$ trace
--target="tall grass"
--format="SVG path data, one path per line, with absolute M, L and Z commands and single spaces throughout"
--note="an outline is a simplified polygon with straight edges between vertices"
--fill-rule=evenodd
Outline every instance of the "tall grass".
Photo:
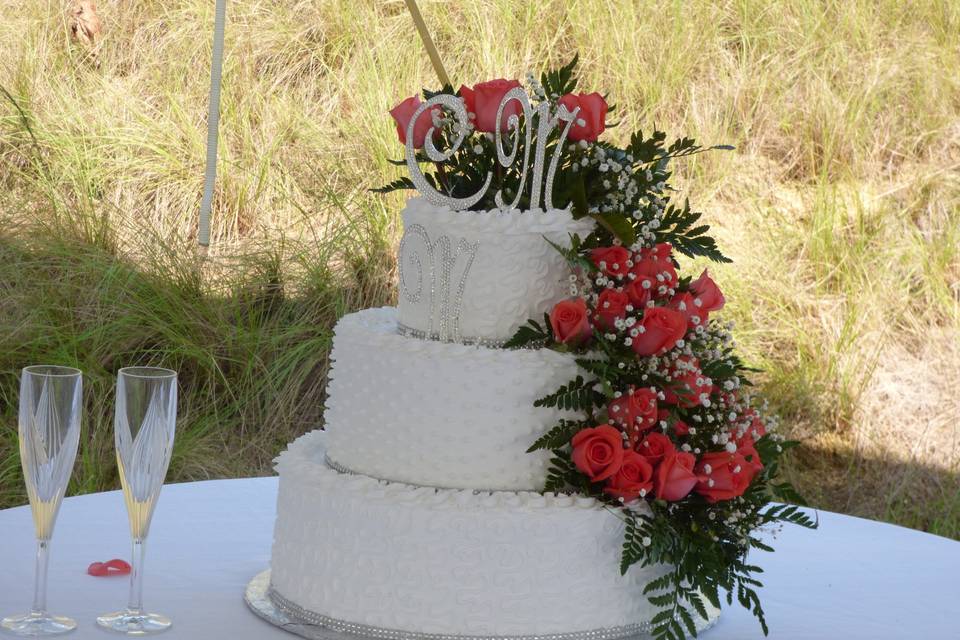
M 116 486 L 110 443 L 110 388 L 119 365 L 158 362 L 181 370 L 184 397 L 173 479 L 269 472 L 269 459 L 294 435 L 321 424 L 324 376 L 332 322 L 349 309 L 390 302 L 400 199 L 372 197 L 366 189 L 402 173 L 386 161 L 401 154 L 385 109 L 421 87 L 437 85 L 402 1 L 280 0 L 229 3 L 219 185 L 214 199 L 212 251 L 203 259 L 193 246 L 202 175 L 213 3 L 196 0 L 100 2 L 105 35 L 94 62 L 69 39 L 61 3 L 48 0 L 7 6 L 0 28 L 0 391 L 0 505 L 23 500 L 17 465 L 13 408 L 17 369 L 28 362 L 59 361 L 88 371 L 86 442 L 74 492 Z M 960 7 L 949 0 L 853 2 L 731 0 L 717 3 L 482 0 L 475 2 L 420 2 L 454 82 L 521 75 L 581 54 L 584 89 L 607 91 L 624 119 L 613 137 L 656 124 L 671 134 L 736 145 L 737 151 L 693 158 L 681 167 L 683 187 L 714 225 L 735 267 L 717 269 L 743 349 L 767 371 L 762 385 L 791 432 L 806 442 L 791 472 L 816 504 L 960 537 L 960 401 L 953 391 L 960 382 L 960 79 Z

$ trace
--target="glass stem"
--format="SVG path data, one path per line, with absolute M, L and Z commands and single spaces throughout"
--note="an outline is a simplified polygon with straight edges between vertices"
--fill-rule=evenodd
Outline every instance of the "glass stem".
M 130 594 L 128 607 L 129 613 L 136 614 L 142 614 L 143 570 L 145 547 L 145 539 L 141 538 L 134 538 L 133 543 L 131 561 L 130 586 Z
M 32 614 L 36 615 L 45 613 L 47 606 L 47 585 L 49 546 L 50 541 L 46 539 L 39 539 L 37 542 L 37 547 L 35 573 L 35 584 Z

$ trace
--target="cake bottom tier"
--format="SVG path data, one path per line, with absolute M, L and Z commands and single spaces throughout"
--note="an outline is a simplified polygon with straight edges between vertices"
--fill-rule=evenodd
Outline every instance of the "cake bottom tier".
M 608 630 L 602 637 L 619 637 L 643 632 L 656 611 L 642 593 L 643 587 L 667 569 L 634 567 L 621 577 L 618 564 L 624 526 L 618 516 L 593 499 L 522 492 L 477 492 L 418 487 L 336 472 L 325 463 L 325 434 L 317 430 L 296 440 L 278 460 L 280 487 L 271 569 L 271 591 L 285 608 L 328 623 L 365 627 L 367 635 L 397 636 L 379 631 L 466 636 L 515 636 L 572 635 Z

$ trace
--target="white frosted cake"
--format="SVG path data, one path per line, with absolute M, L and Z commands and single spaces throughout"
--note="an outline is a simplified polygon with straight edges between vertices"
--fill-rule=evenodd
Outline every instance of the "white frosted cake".
M 370 309 L 345 316 L 336 326 L 325 430 L 300 437 L 277 461 L 280 484 L 269 593 L 274 603 L 292 617 L 339 632 L 401 640 L 454 636 L 490 638 L 556 636 L 580 639 L 621 638 L 644 631 L 655 612 L 642 590 L 663 568 L 634 566 L 621 577 L 617 560 L 624 533 L 618 513 L 588 497 L 542 495 L 547 457 L 524 452 L 532 442 L 565 416 L 556 409 L 534 408 L 533 401 L 577 375 L 572 356 L 548 350 L 506 350 L 498 347 L 528 318 L 539 318 L 568 293 L 568 266 L 545 239 L 569 246 L 569 233 L 588 234 L 593 222 L 575 221 L 567 211 L 456 212 L 412 199 L 403 215 L 405 231 L 400 250 L 399 308 Z

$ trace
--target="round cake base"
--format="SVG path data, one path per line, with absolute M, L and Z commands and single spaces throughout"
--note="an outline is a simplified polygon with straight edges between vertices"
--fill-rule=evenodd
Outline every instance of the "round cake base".
M 649 640 L 651 636 L 646 631 L 634 628 L 599 629 L 594 631 L 565 634 L 549 634 L 541 636 L 492 637 L 480 636 L 462 636 L 434 634 L 424 634 L 376 628 L 330 620 L 326 623 L 316 620 L 306 620 L 289 612 L 277 604 L 271 596 L 270 581 L 271 571 L 268 569 L 258 574 L 248 583 L 244 596 L 245 603 L 258 616 L 267 622 L 286 631 L 310 640 Z M 706 621 L 694 616 L 699 634 L 715 625 L 719 617 L 719 611 Z

